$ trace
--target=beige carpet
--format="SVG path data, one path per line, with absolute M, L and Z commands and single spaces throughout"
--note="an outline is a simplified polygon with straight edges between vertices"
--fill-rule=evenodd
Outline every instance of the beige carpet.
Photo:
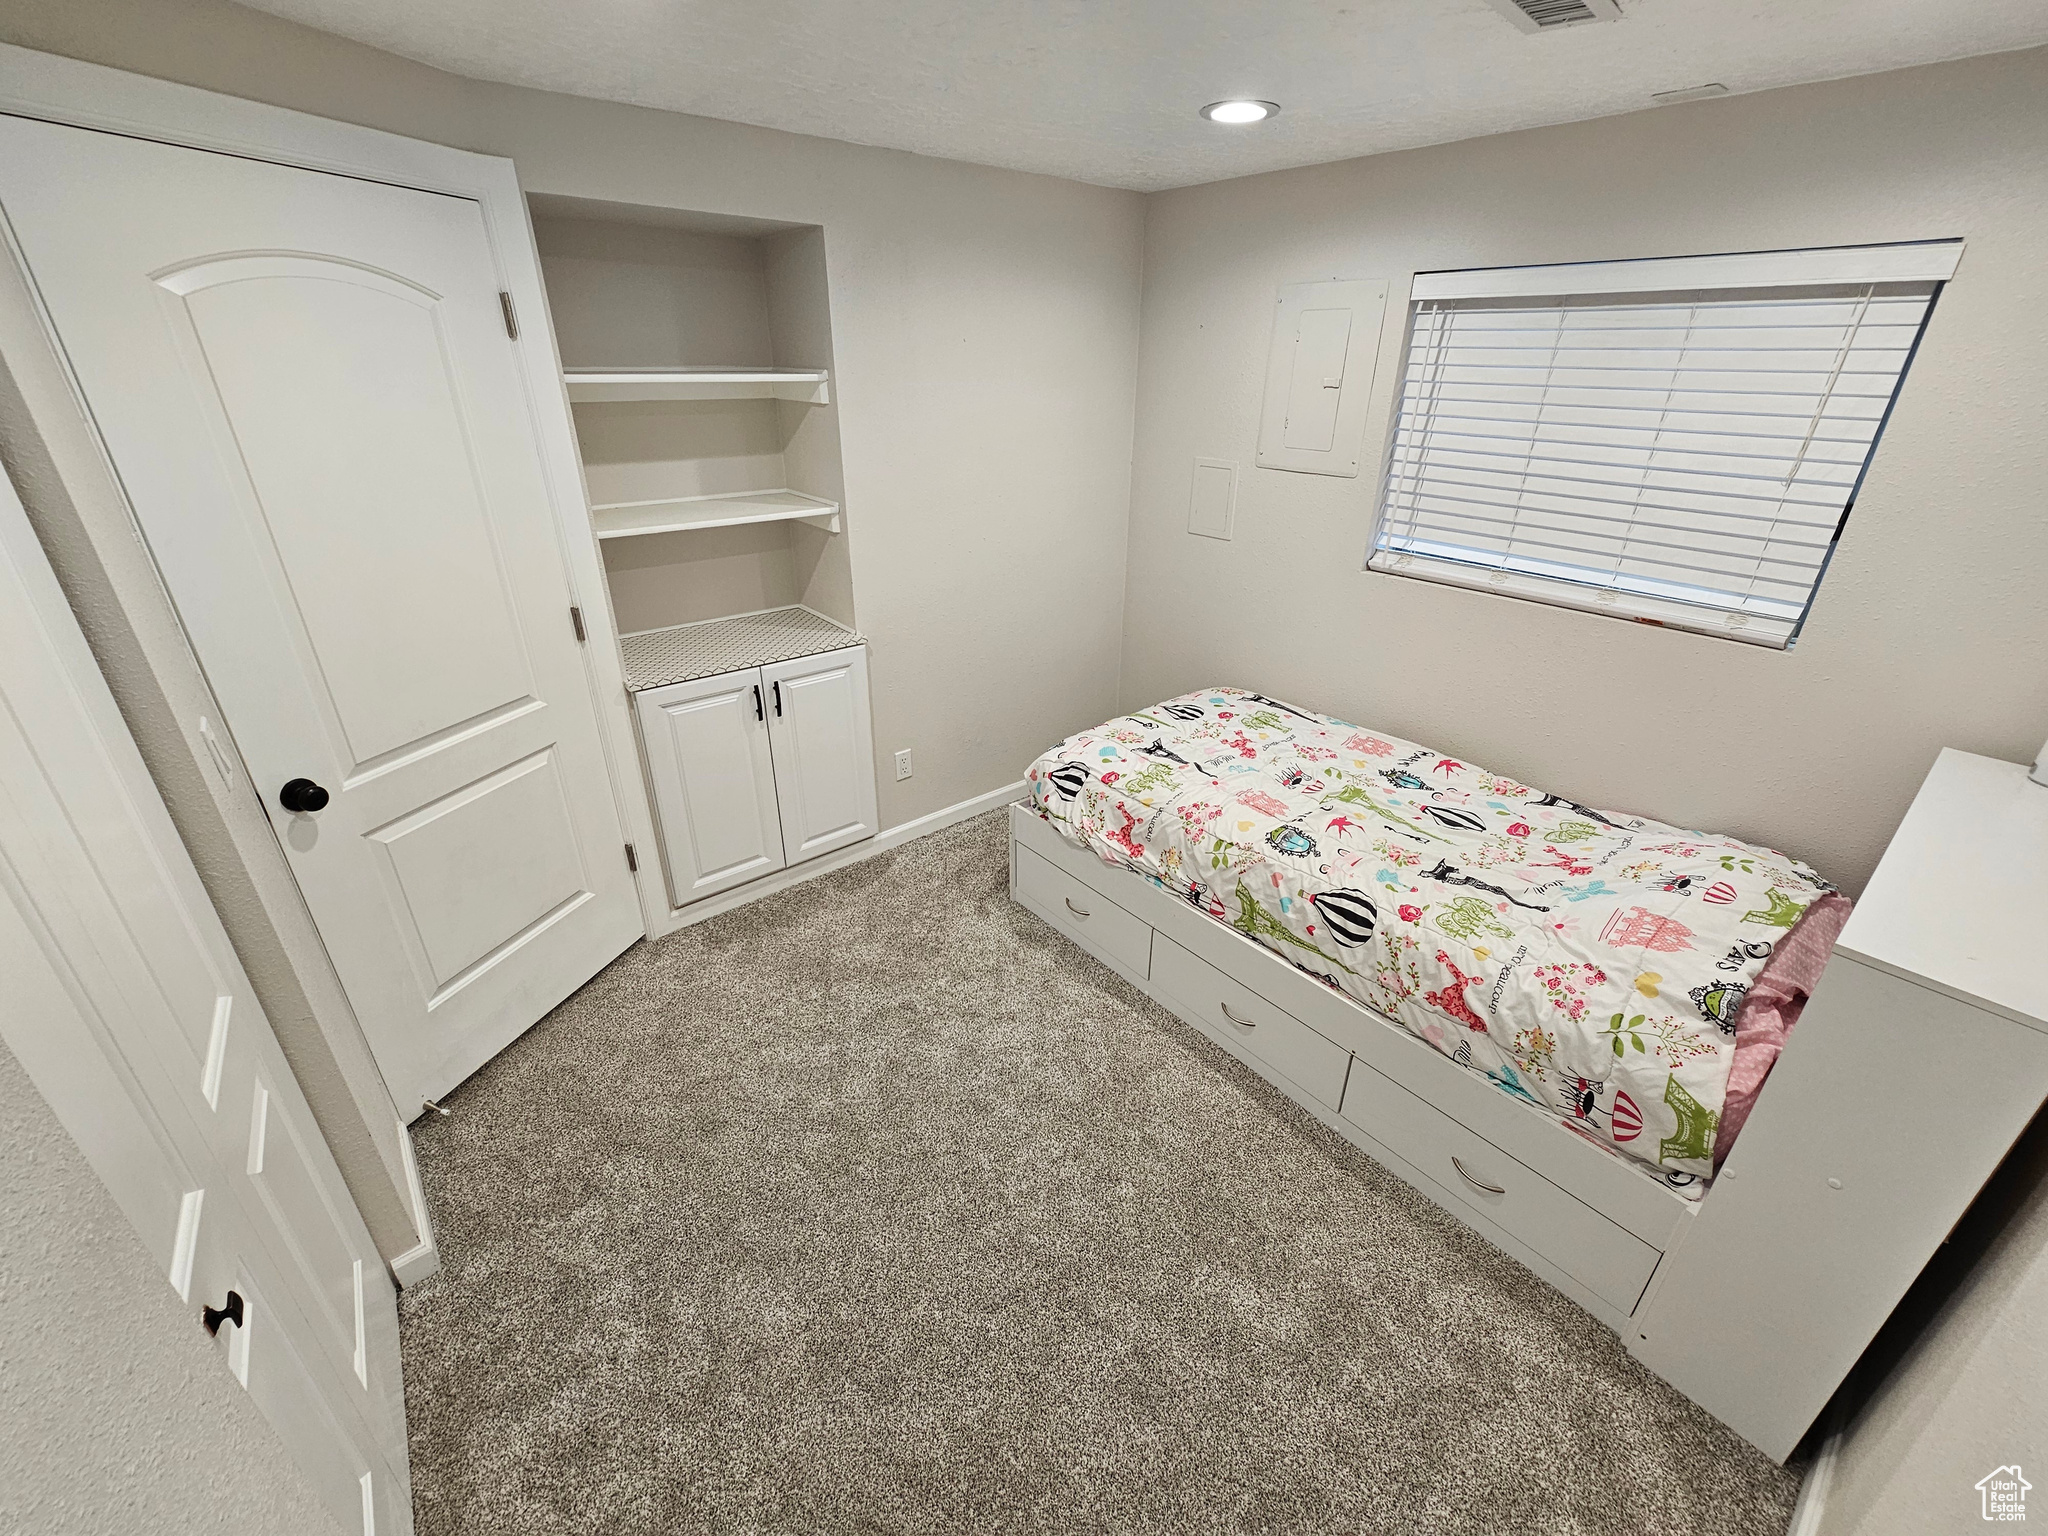
M 418 1151 L 446 1267 L 401 1300 L 417 1513 L 421 1533 L 1002 1532 L 1783 1533 L 1796 1480 L 1635 1365 L 1615 1337 L 1008 900 L 1005 819 L 997 812 L 628 953 L 452 1096 L 453 1118 L 421 1125 Z

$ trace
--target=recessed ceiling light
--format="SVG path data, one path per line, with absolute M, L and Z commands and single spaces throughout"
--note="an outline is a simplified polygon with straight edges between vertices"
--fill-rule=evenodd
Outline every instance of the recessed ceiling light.
M 1278 104 L 1268 101 L 1245 99 L 1232 99 L 1209 104 L 1200 109 L 1200 115 L 1209 121 L 1229 125 L 1246 125 L 1263 121 L 1277 115 L 1279 108 Z

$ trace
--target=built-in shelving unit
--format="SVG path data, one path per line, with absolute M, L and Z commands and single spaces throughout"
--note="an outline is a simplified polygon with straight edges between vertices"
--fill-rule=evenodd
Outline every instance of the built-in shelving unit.
M 667 400 L 778 399 L 821 405 L 829 403 L 829 371 L 822 369 L 787 369 L 768 367 L 624 367 L 565 369 L 564 380 L 570 400 L 576 403 Z
M 683 531 L 798 520 L 833 534 L 840 532 L 839 505 L 787 489 L 778 489 L 643 501 L 592 505 L 593 524 L 600 540 Z
M 616 629 L 632 635 L 795 606 L 850 626 L 854 616 L 823 236 L 819 228 L 715 214 L 536 196 L 530 199 L 566 391 L 573 408 L 593 531 L 600 542 Z
M 690 905 L 873 836 L 878 826 L 865 642 L 856 622 L 824 236 L 820 226 L 533 194 L 529 201 L 609 601 L 579 593 L 584 622 L 615 640 L 631 740 L 614 745 L 645 776 L 646 804 L 626 809 L 650 934 L 668 933 Z
M 863 643 L 863 637 L 855 630 L 799 604 L 770 610 L 620 636 L 620 648 L 628 689 L 640 691 L 828 652 Z

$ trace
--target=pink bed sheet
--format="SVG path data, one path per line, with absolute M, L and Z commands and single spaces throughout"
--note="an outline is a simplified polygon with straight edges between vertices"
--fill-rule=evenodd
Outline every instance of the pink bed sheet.
M 1737 1019 L 1736 1044 L 1713 1154 L 1716 1171 L 1733 1147 L 1778 1056 L 1797 1021 L 1853 908 L 1850 899 L 1833 893 L 1814 901 L 1775 949 L 1744 1000 Z

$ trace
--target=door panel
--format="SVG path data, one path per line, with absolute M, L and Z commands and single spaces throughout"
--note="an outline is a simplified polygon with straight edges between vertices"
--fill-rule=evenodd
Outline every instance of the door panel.
M 301 1125 L 270 1084 L 258 1078 L 253 1097 L 247 1168 L 255 1193 L 282 1233 L 315 1313 L 314 1321 L 326 1330 L 330 1355 L 347 1361 L 361 1383 L 368 1385 L 364 1258 L 351 1244 L 315 1173 L 315 1159 L 307 1140 L 313 1128 Z
M 461 1080 L 642 933 L 584 659 L 569 625 L 567 568 L 533 437 L 530 402 L 498 307 L 496 266 L 478 205 L 458 198 L 21 119 L 0 119 L 0 199 L 146 537 L 379 1063 L 406 1115 Z M 326 787 L 333 799 L 313 816 L 285 812 L 277 790 L 301 776 Z
M 783 867 L 784 849 L 761 673 L 749 670 L 638 693 L 634 699 L 649 763 L 674 901 L 680 906 Z
M 374 1484 L 397 1481 L 388 1464 L 351 1436 L 317 1388 L 317 1375 L 302 1355 L 269 1290 L 246 1268 L 233 1268 L 233 1288 L 243 1299 L 243 1323 L 223 1323 L 215 1340 L 224 1361 L 286 1446 L 327 1446 L 326 1454 L 298 1464 L 342 1531 L 365 1533 L 411 1529 L 408 1517 L 401 1526 L 386 1510 L 369 1510 Z M 224 1296 L 229 1287 L 223 1286 L 215 1295 Z
M 865 647 L 852 648 L 775 664 L 761 671 L 774 703 L 769 722 L 777 792 L 787 859 L 792 865 L 875 835 L 877 818 Z
M 366 834 L 386 854 L 389 875 L 423 951 L 431 980 L 430 1007 L 437 1007 L 466 980 L 591 899 L 554 753 L 546 749 Z
M 0 978 L 0 1032 L 114 1196 L 199 1328 L 199 1307 L 239 1291 L 248 1307 L 246 1327 L 224 1323 L 216 1337 L 226 1366 L 245 1385 L 345 1529 L 362 1528 L 365 1475 L 385 1531 L 411 1528 L 394 1288 L 91 656 L 10 488 L 0 477 Z
M 156 278 L 174 297 L 191 339 L 188 386 L 232 436 L 252 539 L 271 550 L 280 608 L 316 669 L 310 674 L 353 777 L 439 733 L 532 698 L 535 690 L 493 533 L 438 296 L 385 274 L 340 261 L 264 256 L 206 262 Z
M 198 1257 L 188 1300 L 196 1329 L 203 1304 L 223 1304 L 231 1293 L 240 1297 L 242 1322 L 222 1321 L 213 1340 L 222 1365 L 249 1394 L 343 1532 L 371 1531 L 364 1514 L 365 1481 L 409 1488 L 409 1479 L 391 1464 L 385 1449 L 366 1438 L 331 1389 L 322 1390 L 332 1374 L 320 1351 L 308 1348 L 308 1320 L 292 1305 L 291 1284 L 227 1200 L 211 1200 L 193 1238 Z M 409 1510 L 402 1523 L 380 1509 L 376 1531 L 410 1530 Z
M 7 793 L 13 784 L 5 721 L 0 719 L 0 970 L 7 982 L 0 1009 L 6 1041 L 39 1089 L 61 1112 L 65 1103 L 87 1106 L 123 1102 L 132 1091 L 132 1076 L 95 1046 L 108 1038 L 104 1026 L 78 997 L 46 951 L 48 936 L 26 889 L 48 887 L 38 868 L 16 864 L 16 835 L 23 824 Z M 162 1140 L 144 1115 L 103 1116 L 94 1168 L 154 1261 L 183 1296 L 189 1292 L 189 1263 L 181 1262 L 186 1212 L 196 1222 L 199 1202 L 187 1198 L 203 1187 L 178 1158 L 165 1156 Z
M 1332 448 L 1353 316 L 1349 309 L 1305 309 L 1299 317 L 1283 440 L 1286 447 L 1325 452 Z

